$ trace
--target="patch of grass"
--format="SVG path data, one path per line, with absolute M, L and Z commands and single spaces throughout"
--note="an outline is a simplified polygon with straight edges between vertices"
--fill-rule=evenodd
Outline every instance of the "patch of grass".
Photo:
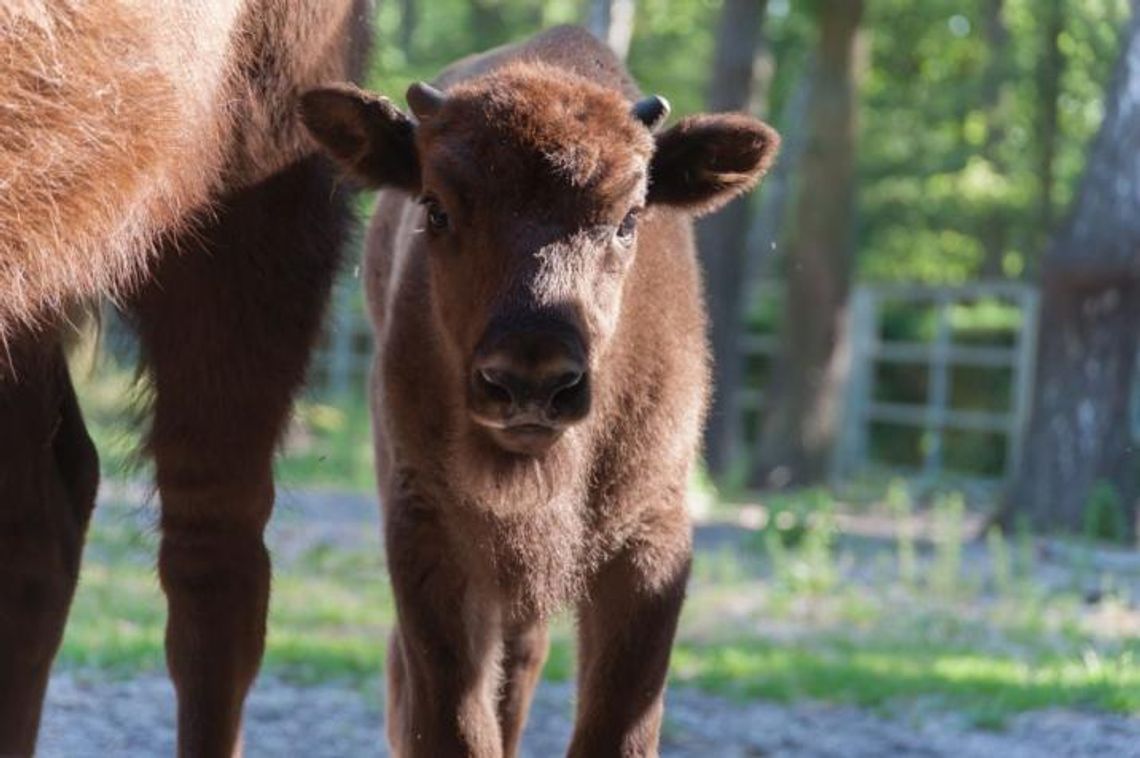
M 351 491 L 370 492 L 375 490 L 369 410 L 362 386 L 342 397 L 330 398 L 303 397 L 298 400 L 275 464 L 279 484 L 292 487 L 327 487 Z M 102 475 L 108 479 L 118 479 L 138 473 L 145 460 L 138 454 L 146 423 L 144 409 L 148 390 L 145 379 L 137 381 L 133 369 L 119 364 L 109 355 L 97 359 L 82 356 L 73 361 L 73 377 L 89 432 L 99 452 Z
M 674 678 L 722 694 L 743 698 L 767 698 L 787 703 L 805 697 L 880 709 L 895 701 L 919 697 L 936 699 L 966 714 L 979 725 L 998 726 L 1009 716 L 1023 711 L 1054 706 L 1080 707 L 1132 713 L 1140 710 L 1140 669 L 1131 649 L 1113 657 L 1044 657 L 1028 660 L 1015 657 L 981 653 L 968 649 L 923 644 L 917 640 L 907 645 L 883 645 L 869 640 L 856 645 L 841 638 L 778 644 L 757 639 L 711 646 L 678 645 L 673 657 Z
M 559 629 L 557 626 L 552 632 L 550 649 L 546 663 L 543 670 L 543 678 L 552 681 L 567 681 L 575 677 L 577 661 L 573 638 L 568 628 Z
M 375 490 L 369 405 L 361 392 L 353 392 L 343 397 L 329 400 L 301 399 L 296 405 L 290 430 L 276 463 L 276 473 L 281 484 L 296 487 L 327 487 L 360 492 L 371 492 Z
M 357 680 L 378 677 L 395 611 L 388 584 L 376 552 L 342 549 L 330 551 L 312 550 L 293 561 L 276 561 L 272 588 L 265 669 L 304 681 L 344 678 Z M 120 676 L 164 667 L 163 639 L 167 608 L 153 567 L 157 548 L 154 535 L 128 521 L 101 521 L 93 524 L 59 660 L 65 666 L 101 669 Z
M 1012 543 L 993 531 L 983 545 L 963 546 L 962 505 L 952 496 L 939 503 L 928 550 L 907 529 L 876 545 L 857 544 L 838 530 L 833 501 L 813 496 L 814 507 L 788 505 L 803 530 L 788 541 L 776 526 L 761 538 L 698 553 L 673 659 L 672 680 L 733 697 L 792 701 L 803 697 L 887 710 L 916 698 L 962 712 L 978 726 L 997 728 L 1017 712 L 1056 705 L 1140 714 L 1140 639 L 1129 631 L 1136 622 L 1135 601 L 1128 595 L 1131 577 L 1102 577 L 1103 599 L 1092 607 L 1063 579 L 1051 588 L 1040 581 L 1029 536 L 1020 533 Z M 377 686 L 395 613 L 391 592 L 381 565 L 378 544 L 334 545 L 322 539 L 305 548 L 280 549 L 276 556 L 264 671 L 303 683 L 337 679 L 362 688 Z M 59 663 L 116 676 L 163 668 L 165 606 L 153 568 L 156 538 L 143 517 L 121 507 L 103 511 L 90 532 L 81 578 Z M 574 624 L 562 616 L 551 625 L 552 646 L 543 677 L 568 681 L 575 673 Z M 896 492 L 893 511 L 911 516 L 910 501 Z
M 301 684 L 339 679 L 358 685 L 376 681 L 383 669 L 389 635 L 395 620 L 395 606 L 378 550 L 350 549 L 319 544 L 288 560 L 275 556 L 264 670 Z M 98 670 L 116 678 L 165 668 L 163 641 L 167 610 L 154 566 L 158 543 L 154 533 L 114 505 L 115 515 L 98 519 L 90 530 L 79 583 L 57 664 L 67 667 Z M 548 679 L 564 681 L 575 676 L 573 625 L 566 617 L 552 623 L 550 655 L 543 674 Z

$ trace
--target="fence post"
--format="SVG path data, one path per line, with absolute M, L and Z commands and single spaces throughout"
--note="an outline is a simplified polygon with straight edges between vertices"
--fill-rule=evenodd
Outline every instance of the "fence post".
M 1022 321 L 1016 344 L 1016 363 L 1014 368 L 1011 419 L 1007 439 L 1007 459 L 1005 469 L 1006 480 L 1011 482 L 1021 463 L 1022 450 L 1027 429 L 1032 400 L 1037 342 L 1038 308 L 1039 299 L 1037 291 L 1026 286 L 1022 291 L 1019 299 L 1022 313 Z
M 850 354 L 849 373 L 844 402 L 841 411 L 840 433 L 832 456 L 830 478 L 834 486 L 850 476 L 866 462 L 869 433 L 867 427 L 867 409 L 873 396 L 875 361 L 875 349 L 878 339 L 878 319 L 876 294 L 870 286 L 857 286 L 853 291 L 848 322 Z
M 950 386 L 949 367 L 952 336 L 950 318 L 950 299 L 946 293 L 940 293 L 937 299 L 936 329 L 929 366 L 929 381 L 925 432 L 930 434 L 929 446 L 923 459 L 922 479 L 933 480 L 943 472 L 943 440 L 949 401 Z
M 328 388 L 334 397 L 342 397 L 349 391 L 353 370 L 353 303 L 349 288 L 355 286 L 355 280 L 346 281 L 342 279 L 334 289 L 328 351 L 329 362 L 328 373 Z

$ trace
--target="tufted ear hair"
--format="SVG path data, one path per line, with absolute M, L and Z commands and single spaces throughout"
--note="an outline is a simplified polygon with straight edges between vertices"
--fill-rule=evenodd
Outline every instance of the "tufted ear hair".
M 735 197 L 754 188 L 769 168 L 777 152 L 780 140 L 776 131 L 763 122 L 745 114 L 725 113 L 687 117 L 656 137 L 656 149 L 651 162 L 648 203 L 672 206 L 699 216 L 715 211 Z
M 418 193 L 420 183 L 420 169 L 415 143 L 415 126 L 411 118 L 400 111 L 387 99 L 359 89 L 349 84 L 337 84 L 307 91 L 300 98 L 299 111 L 302 122 L 319 145 L 352 175 L 369 187 L 392 187 Z

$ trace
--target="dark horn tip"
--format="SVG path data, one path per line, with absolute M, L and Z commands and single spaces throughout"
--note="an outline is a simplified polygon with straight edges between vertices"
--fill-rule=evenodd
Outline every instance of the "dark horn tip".
M 659 95 L 650 95 L 636 102 L 632 109 L 633 115 L 645 125 L 650 131 L 654 131 L 660 127 L 668 117 L 670 110 L 670 104 L 665 98 Z
M 432 116 L 438 112 L 446 100 L 446 95 L 434 86 L 423 82 L 417 82 L 409 86 L 406 95 L 406 99 L 413 114 L 421 121 Z

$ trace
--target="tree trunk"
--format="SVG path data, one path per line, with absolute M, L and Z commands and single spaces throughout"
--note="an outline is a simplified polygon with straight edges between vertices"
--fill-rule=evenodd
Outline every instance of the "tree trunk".
M 778 127 L 782 136 L 779 158 L 765 178 L 759 204 L 748 231 L 746 268 L 744 279 L 748 285 L 771 278 L 783 255 L 778 245 L 783 238 L 790 211 L 794 180 L 798 176 L 807 141 L 801 124 L 806 123 L 815 60 L 809 59 L 801 76 L 779 119 Z
M 401 0 L 400 7 L 399 45 L 407 61 L 412 61 L 414 56 L 413 47 L 414 33 L 418 21 L 417 0 Z
M 1054 165 L 1057 148 L 1059 88 L 1063 71 L 1064 59 L 1059 46 L 1059 39 L 1064 26 L 1063 0 L 1045 0 L 1043 11 L 1043 27 L 1041 64 L 1038 69 L 1037 90 L 1040 113 L 1038 121 L 1038 132 L 1039 152 L 1038 161 L 1039 187 L 1038 212 L 1039 247 L 1043 247 L 1052 231 L 1054 220 L 1055 171 Z
M 981 97 L 986 123 L 986 135 L 981 154 L 997 174 L 1004 174 L 1008 169 L 999 152 L 1005 134 L 1008 116 L 1007 91 L 1010 78 L 1011 51 L 1009 30 L 1004 19 L 1005 0 L 985 0 L 984 7 L 983 28 L 988 58 L 983 76 Z M 1008 242 L 1008 223 L 1001 206 L 988 209 L 982 225 L 981 238 L 985 254 L 981 275 L 987 278 L 998 277 L 1003 274 L 1003 256 Z
M 809 134 L 804 156 L 793 233 L 786 262 L 786 289 L 782 344 L 772 403 L 768 405 L 754 482 L 768 486 L 811 483 L 825 476 L 837 431 L 849 361 L 846 324 L 854 248 L 854 167 L 856 134 L 857 34 L 863 5 L 861 0 L 822 0 L 819 4 L 819 43 L 814 80 L 810 87 L 807 130 Z
M 715 215 L 700 222 L 697 229 L 698 243 L 705 271 L 714 364 L 714 394 L 705 433 L 706 464 L 713 475 L 721 476 L 737 457 L 741 414 L 737 401 L 742 372 L 741 359 L 738 345 L 742 318 L 741 302 L 746 268 L 746 245 L 750 216 L 749 195 L 732 202 Z M 719 24 L 715 57 L 708 93 L 708 106 L 711 111 L 749 110 L 756 99 L 756 84 L 760 68 L 762 44 L 762 23 L 767 0 L 725 0 Z
M 627 57 L 632 37 L 635 11 L 635 0 L 591 0 L 588 12 L 587 27 L 597 38 L 603 41 L 624 61 Z
M 1127 525 L 1135 529 L 1140 483 L 1140 447 L 1133 424 L 1140 412 L 1136 395 L 1138 341 L 1140 337 L 1140 11 L 1140 0 L 1132 0 L 1133 14 L 1106 99 L 1107 115 L 1089 152 L 1088 163 L 1070 216 L 1042 264 L 1042 297 L 1035 393 L 1023 457 L 1010 493 L 1013 511 L 1026 516 L 1035 527 L 1080 530 L 1091 488 L 1099 482 L 1111 484 L 1122 505 Z
M 506 41 L 509 36 L 504 17 L 502 0 L 470 0 L 469 8 L 472 38 L 476 42 L 479 49 L 496 46 Z

